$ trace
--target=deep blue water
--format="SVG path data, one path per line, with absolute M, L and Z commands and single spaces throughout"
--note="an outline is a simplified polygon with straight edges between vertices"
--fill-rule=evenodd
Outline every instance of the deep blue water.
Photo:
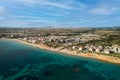
M 47 51 L 30 46 L 11 40 L 0 39 L 0 80 L 120 80 L 120 65 L 109 63 L 104 62 L 97 60 L 88 58 L 78 57 L 68 55 L 64 55 L 59 53 Z

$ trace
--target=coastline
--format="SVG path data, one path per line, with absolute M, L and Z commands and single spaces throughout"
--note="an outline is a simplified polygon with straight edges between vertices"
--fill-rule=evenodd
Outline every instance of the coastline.
M 17 39 L 12 39 L 10 40 L 14 40 L 21 43 L 35 47 L 46 50 L 51 51 L 58 52 L 59 53 L 71 55 L 76 56 L 83 57 L 92 58 L 103 61 L 111 63 L 120 64 L 120 58 L 110 56 L 99 54 L 98 56 L 98 54 L 84 53 L 80 52 L 78 53 L 74 51 L 70 51 L 66 49 L 60 50 L 58 47 L 57 49 L 51 48 L 45 45 L 34 44 L 30 43 Z

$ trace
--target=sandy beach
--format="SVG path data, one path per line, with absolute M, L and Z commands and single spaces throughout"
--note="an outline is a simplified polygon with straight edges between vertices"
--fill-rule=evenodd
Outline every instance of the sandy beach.
M 120 64 L 120 58 L 110 56 L 99 54 L 100 55 L 96 54 L 88 53 L 84 53 L 80 52 L 78 53 L 74 51 L 70 51 L 66 49 L 63 49 L 63 50 L 51 48 L 45 45 L 41 44 L 41 45 L 29 43 L 18 39 L 12 39 L 14 40 L 22 43 L 28 45 L 42 49 L 53 51 L 60 53 L 65 54 L 76 56 L 80 56 L 85 57 L 92 58 L 100 60 L 107 62 L 118 64 Z

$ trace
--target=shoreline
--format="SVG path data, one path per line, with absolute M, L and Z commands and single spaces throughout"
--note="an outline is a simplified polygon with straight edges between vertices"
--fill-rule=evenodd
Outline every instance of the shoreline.
M 80 52 L 78 53 L 75 51 L 70 51 L 66 49 L 60 50 L 58 47 L 57 49 L 51 48 L 47 46 L 42 44 L 42 45 L 37 44 L 29 43 L 28 42 L 17 39 L 12 39 L 10 40 L 14 40 L 24 44 L 28 45 L 39 48 L 45 50 L 56 52 L 64 54 L 76 56 L 81 57 L 91 58 L 99 60 L 110 63 L 119 64 L 120 64 L 120 58 L 115 57 L 111 56 L 110 56 L 99 54 L 85 53 Z M 5 39 L 6 39 L 6 38 L 5 37 Z

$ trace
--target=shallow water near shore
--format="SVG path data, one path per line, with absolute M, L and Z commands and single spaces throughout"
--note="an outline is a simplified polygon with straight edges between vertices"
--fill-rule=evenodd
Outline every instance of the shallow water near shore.
M 109 63 L 93 59 L 66 55 L 54 52 L 44 50 L 29 46 L 13 40 L 1 39 L 0 40 L 0 80 L 120 80 L 120 65 Z

